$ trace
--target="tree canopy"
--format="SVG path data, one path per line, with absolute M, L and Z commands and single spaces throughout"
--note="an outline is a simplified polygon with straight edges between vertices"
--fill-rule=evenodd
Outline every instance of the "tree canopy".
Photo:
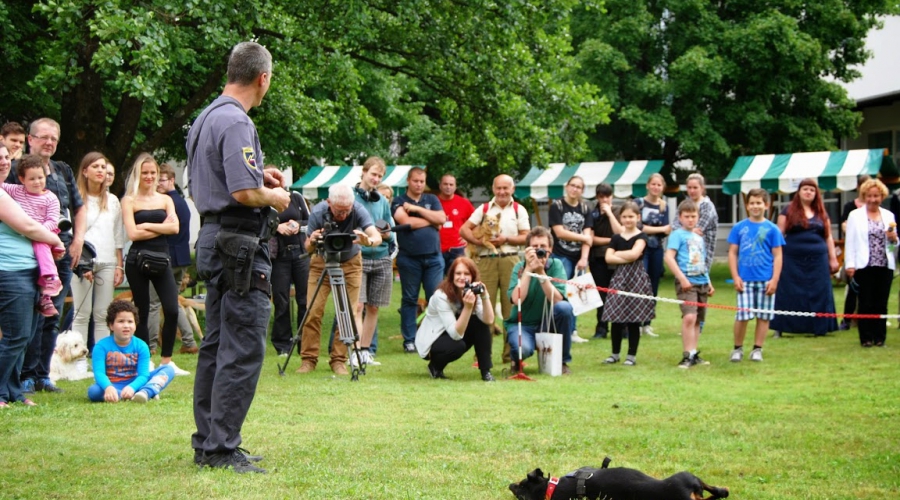
M 597 84 L 615 110 L 610 123 L 598 126 L 589 143 L 597 158 L 621 157 L 625 159 L 662 158 L 669 169 L 678 160 L 689 158 L 704 172 L 720 178 L 740 155 L 835 149 L 840 136 L 854 136 L 861 119 L 840 83 L 860 76 L 854 67 L 868 58 L 864 43 L 867 32 L 878 24 L 876 16 L 896 12 L 896 2 L 885 0 L 846 1 L 840 0 L 746 0 L 713 2 L 702 0 L 662 0 L 656 1 L 606 0 L 604 12 L 584 7 L 573 14 L 573 41 L 580 65 L 578 80 Z
M 465 186 L 483 184 L 499 171 L 516 172 L 559 158 L 578 159 L 586 150 L 587 133 L 607 118 L 609 109 L 591 82 L 573 83 L 574 63 L 568 21 L 577 0 L 521 0 L 505 2 L 482 0 L 128 0 L 48 0 L 17 2 L 0 0 L 0 16 L 8 20 L 0 38 L 0 50 L 8 71 L 0 92 L 0 119 L 25 121 L 46 115 L 59 120 L 63 131 L 58 156 L 74 164 L 89 150 L 103 150 L 122 171 L 139 151 L 155 151 L 163 158 L 183 158 L 186 129 L 198 113 L 223 87 L 228 52 L 236 42 L 254 39 L 270 48 L 275 63 L 271 91 L 254 116 L 268 163 L 296 166 L 298 173 L 322 159 L 329 164 L 347 164 L 371 154 L 383 155 L 390 163 L 427 164 L 431 173 L 455 172 Z

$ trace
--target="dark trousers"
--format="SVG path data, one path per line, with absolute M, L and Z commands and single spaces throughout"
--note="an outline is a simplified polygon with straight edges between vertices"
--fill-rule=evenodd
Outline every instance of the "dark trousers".
M 266 333 L 271 307 L 269 297 L 261 291 L 252 288 L 244 298 L 232 290 L 220 291 L 217 286 L 222 277 L 222 264 L 214 247 L 218 225 L 208 224 L 201 228 L 196 248 L 198 275 L 205 278 L 207 283 L 206 312 L 206 334 L 200 348 L 195 378 L 193 407 L 196 431 L 192 436 L 192 447 L 208 454 L 231 451 L 241 445 L 241 429 L 255 394 L 265 353 Z M 267 246 L 263 242 L 254 259 L 253 272 L 271 276 L 271 267 L 267 254 Z
M 440 335 L 431 346 L 430 355 L 430 364 L 438 370 L 443 370 L 448 364 L 461 358 L 470 348 L 474 347 L 479 368 L 483 374 L 492 368 L 491 353 L 492 337 L 489 325 L 485 324 L 473 315 L 470 319 L 462 339 L 458 340 L 452 339 L 446 332 Z
M 290 348 L 293 336 L 290 297 L 291 284 L 294 284 L 298 328 L 307 308 L 307 284 L 309 272 L 309 258 L 304 256 L 299 258 L 285 258 L 273 260 L 272 285 L 274 312 L 274 316 L 271 333 L 271 342 L 278 353 L 287 352 Z
M 635 356 L 637 352 L 640 339 L 640 323 L 612 323 L 611 340 L 613 354 L 620 354 L 623 336 L 627 335 L 628 341 L 628 355 Z
M 598 259 L 590 258 L 589 265 L 595 284 L 599 287 L 608 288 L 613 274 L 604 259 Z M 597 308 L 597 332 L 609 332 L 608 323 L 602 320 L 604 307 Z M 599 294 L 605 305 L 607 293 L 600 291 Z
M 162 330 L 161 357 L 172 357 L 176 336 L 178 312 L 179 311 L 178 300 L 179 291 L 170 267 L 164 272 L 151 278 L 144 275 L 131 258 L 126 259 L 125 272 L 133 297 L 133 301 L 139 312 L 138 323 L 135 330 L 135 336 L 150 345 L 150 341 L 148 325 L 150 300 L 150 283 L 152 283 L 161 303 L 164 316 L 164 321 Z
M 858 314 L 886 314 L 893 274 L 888 267 L 866 267 L 856 270 L 854 277 L 859 286 L 858 301 Z M 861 344 L 869 343 L 882 344 L 886 341 L 886 319 L 859 319 L 857 322 Z
M 844 309 L 844 315 L 852 314 L 856 312 L 858 297 L 856 292 L 851 287 L 847 286 L 846 289 L 846 295 Z M 849 323 L 849 320 L 845 319 L 842 321 Z
M 59 331 L 60 315 L 49 317 L 39 316 L 37 329 L 29 344 L 25 354 L 21 372 L 21 380 L 30 379 L 34 381 L 49 378 L 50 361 L 54 352 L 57 336 Z M 59 312 L 63 311 L 65 299 L 69 292 L 73 273 L 71 267 L 72 257 L 67 252 L 64 257 L 57 261 L 57 271 L 63 287 L 59 295 L 53 298 L 54 306 Z

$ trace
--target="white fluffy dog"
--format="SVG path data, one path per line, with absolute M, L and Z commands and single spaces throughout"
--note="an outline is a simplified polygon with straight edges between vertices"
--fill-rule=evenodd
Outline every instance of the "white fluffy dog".
M 86 368 L 86 358 L 89 352 L 80 333 L 73 330 L 67 330 L 58 335 L 55 348 L 51 360 L 49 377 L 54 383 L 60 380 L 79 380 L 89 378 L 93 376 Z

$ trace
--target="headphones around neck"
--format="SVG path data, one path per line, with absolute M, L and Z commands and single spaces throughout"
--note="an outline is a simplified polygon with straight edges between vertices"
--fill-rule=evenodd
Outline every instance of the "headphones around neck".
M 358 185 L 354 186 L 354 191 L 365 201 L 370 203 L 380 201 L 381 197 L 380 193 L 375 189 L 370 190 L 372 191 L 367 191 L 363 189 Z

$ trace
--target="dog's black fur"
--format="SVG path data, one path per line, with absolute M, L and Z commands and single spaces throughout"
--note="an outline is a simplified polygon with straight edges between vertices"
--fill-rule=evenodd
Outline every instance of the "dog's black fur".
M 720 488 L 708 485 L 691 473 L 683 471 L 661 480 L 649 476 L 635 469 L 625 468 L 605 468 L 595 469 L 592 476 L 585 481 L 585 498 L 592 500 L 711 500 L 729 497 L 728 488 Z M 509 488 L 518 500 L 544 500 L 550 477 L 545 477 L 541 469 L 536 469 L 527 475 L 526 479 L 518 483 L 509 484 Z M 579 498 L 576 493 L 577 480 L 573 475 L 561 477 L 550 500 L 573 500 Z M 711 496 L 704 499 L 704 491 L 711 492 Z

